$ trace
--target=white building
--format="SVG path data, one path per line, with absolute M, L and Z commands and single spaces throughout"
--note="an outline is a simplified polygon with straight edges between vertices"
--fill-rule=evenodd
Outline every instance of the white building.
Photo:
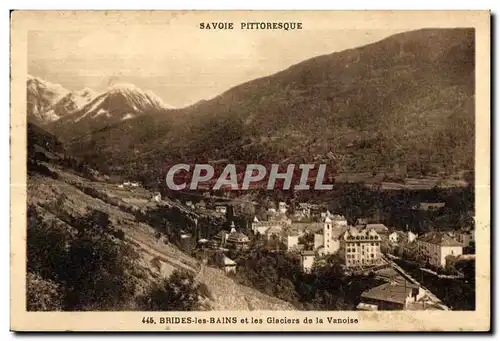
M 366 266 L 378 264 L 381 258 L 380 246 L 381 242 L 381 238 L 375 230 L 370 228 L 368 228 L 364 227 L 349 227 L 347 231 L 344 232 L 340 240 L 340 253 L 344 259 L 347 267 Z
M 416 239 L 419 254 L 423 259 L 427 261 L 432 265 L 438 267 L 445 267 L 446 263 L 446 257 L 450 255 L 453 256 L 460 256 L 463 252 L 462 244 L 457 241 L 445 233 L 436 232 L 432 232 L 421 236 Z
M 235 273 L 236 271 L 236 269 L 237 263 L 226 256 L 224 256 L 222 261 L 222 265 L 226 274 L 231 273 Z
M 216 206 L 215 208 L 216 212 L 221 214 L 225 214 L 227 213 L 227 209 L 226 206 Z
M 417 239 L 418 238 L 418 234 L 416 234 L 410 231 L 408 231 L 407 236 L 408 238 L 408 242 L 411 243 Z
M 469 246 L 470 242 L 474 242 L 475 240 L 474 230 L 463 230 L 463 231 L 459 231 L 456 235 L 456 239 L 460 244 L 461 242 L 462 247 L 466 247 Z
M 337 252 L 340 248 L 340 238 L 342 233 L 346 230 L 348 225 L 345 217 L 337 215 L 332 215 L 328 212 L 323 221 L 323 247 L 320 253 L 324 255 L 329 254 L 333 254 Z M 321 238 L 315 236 L 315 242 L 321 240 Z
M 388 239 L 390 243 L 396 245 L 400 244 L 411 243 L 417 239 L 418 235 L 410 231 L 406 232 L 402 231 L 395 231 L 390 234 L 389 233 Z
M 160 202 L 161 200 L 161 193 L 157 192 L 153 195 L 152 199 L 153 201 Z
M 400 231 L 395 231 L 390 234 L 389 233 L 388 239 L 391 244 L 398 244 L 400 241 L 401 237 L 400 233 L 402 232 Z
M 312 251 L 302 251 L 301 254 L 301 264 L 303 271 L 307 273 L 311 272 L 313 265 L 315 257 L 315 253 Z
M 283 241 L 287 248 L 287 251 L 290 251 L 294 249 L 298 249 L 299 242 L 299 238 L 298 234 L 294 233 L 290 233 L 285 236 L 284 235 Z

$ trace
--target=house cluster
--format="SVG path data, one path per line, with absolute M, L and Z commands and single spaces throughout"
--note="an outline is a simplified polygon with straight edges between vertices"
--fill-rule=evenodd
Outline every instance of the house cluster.
M 194 203 L 190 200 L 184 202 L 184 205 L 193 210 L 200 210 L 202 211 L 208 209 L 212 209 L 216 212 L 220 214 L 225 215 L 227 212 L 227 206 L 223 205 L 216 205 L 208 203 L 204 200 L 200 200 L 199 202 L 195 203 Z
M 389 244 L 393 246 L 397 245 L 415 251 L 416 255 L 419 259 L 436 267 L 445 267 L 447 263 L 447 259 L 459 257 L 464 253 L 464 248 L 474 241 L 474 231 L 470 228 L 457 231 L 449 232 L 430 232 L 419 236 L 410 231 L 406 232 L 400 231 L 395 231 L 388 236 Z
M 249 237 L 242 233 L 237 231 L 235 227 L 234 223 L 232 221 L 230 231 L 223 230 L 219 231 L 217 235 L 214 236 L 210 242 L 210 246 L 214 248 L 226 249 L 232 247 L 232 248 L 241 249 L 248 247 Z
M 314 249 L 301 252 L 301 261 L 304 272 L 309 272 L 316 257 L 333 254 L 337 253 L 342 259 L 346 268 L 362 268 L 376 265 L 381 263 L 381 253 L 380 249 L 382 240 L 382 234 L 386 232 L 387 228 L 382 224 L 367 224 L 352 226 L 348 225 L 346 220 L 343 216 L 335 215 L 331 215 L 328 211 L 323 219 L 323 229 L 314 235 Z
M 349 226 L 346 218 L 340 215 L 333 214 L 328 211 L 320 213 L 316 219 L 305 222 L 299 220 L 294 221 L 286 216 L 286 207 L 283 203 L 279 203 L 278 210 L 272 211 L 271 219 L 262 222 L 255 216 L 252 225 L 253 234 L 262 236 L 268 240 L 276 240 L 285 245 L 287 251 L 300 250 L 302 269 L 307 272 L 311 270 L 314 259 L 318 256 L 323 256 L 337 253 L 341 256 L 346 267 L 360 267 L 379 264 L 381 258 L 380 247 L 382 235 L 388 233 L 388 229 L 382 224 L 365 224 L 353 226 Z M 311 208 L 308 204 L 299 205 L 298 215 L 311 217 Z M 308 238 L 312 239 L 310 245 L 303 241 Z
M 131 181 L 133 182 L 127 181 L 126 181 L 121 184 L 117 186 L 120 188 L 136 188 L 141 186 L 141 183 L 139 182 Z

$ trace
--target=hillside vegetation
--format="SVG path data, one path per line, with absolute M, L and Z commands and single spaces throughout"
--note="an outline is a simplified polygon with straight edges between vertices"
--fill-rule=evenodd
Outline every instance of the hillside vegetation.
M 136 212 L 141 211 L 140 203 L 147 206 L 152 194 L 143 189 L 120 196 L 109 189 L 118 187 L 105 181 L 106 177 L 66 154 L 64 147 L 56 138 L 40 128 L 30 125 L 28 129 L 28 143 L 27 244 L 28 248 L 27 267 L 27 309 L 37 311 L 44 310 L 109 310 L 113 311 L 122 310 L 287 310 L 294 309 L 292 305 L 236 283 L 218 269 L 205 268 L 195 259 L 182 252 L 173 244 L 165 243 L 155 228 L 137 219 Z M 173 228 L 179 229 L 184 227 L 172 222 Z M 185 210 L 177 210 L 182 215 Z M 171 201 L 165 205 L 174 205 Z
M 165 164 L 180 161 L 208 161 L 221 159 L 246 162 L 261 161 L 279 162 L 324 160 L 336 167 L 338 172 L 373 172 L 402 166 L 415 176 L 429 174 L 453 174 L 460 170 L 471 168 L 474 163 L 474 66 L 474 29 L 424 29 L 395 35 L 373 44 L 310 59 L 270 76 L 254 80 L 236 87 L 209 101 L 203 101 L 191 107 L 159 115 L 146 116 L 91 132 L 83 138 L 75 138 L 71 145 L 73 151 L 102 169 L 123 174 L 147 174 L 148 178 L 161 172 Z

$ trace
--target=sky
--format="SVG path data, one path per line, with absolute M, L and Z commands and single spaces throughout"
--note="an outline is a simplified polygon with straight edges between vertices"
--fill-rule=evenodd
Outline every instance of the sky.
M 374 30 L 358 29 L 345 30 L 316 22 L 303 22 L 303 29 L 299 31 L 243 31 L 239 29 L 240 20 L 233 20 L 238 29 L 228 31 L 200 30 L 199 25 L 206 18 L 182 16 L 159 22 L 144 24 L 111 23 L 107 25 L 95 23 L 79 26 L 75 24 L 53 29 L 30 31 L 28 35 L 28 73 L 53 83 L 57 83 L 70 90 L 78 90 L 86 87 L 98 91 L 105 91 L 108 86 L 117 83 L 131 83 L 145 90 L 153 91 L 168 104 L 177 107 L 183 107 L 204 99 L 210 99 L 239 84 L 280 71 L 310 58 L 372 43 L 404 30 L 390 29 L 378 29 Z

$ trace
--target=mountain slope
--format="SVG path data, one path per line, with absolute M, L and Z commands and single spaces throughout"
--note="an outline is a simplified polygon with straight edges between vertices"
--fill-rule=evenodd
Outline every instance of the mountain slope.
M 102 129 L 110 125 L 136 118 L 145 115 L 161 115 L 168 111 L 171 107 L 163 102 L 157 95 L 150 91 L 145 91 L 131 84 L 117 84 L 108 88 L 108 90 L 95 96 L 87 103 L 83 106 L 50 125 L 51 130 L 57 132 L 58 136 L 64 139 L 69 139 L 80 136 L 92 131 Z
M 62 145 L 49 133 L 34 125 L 28 124 L 28 150 L 35 151 L 29 154 L 29 167 L 27 204 L 36 210 L 41 218 L 57 233 L 74 233 L 76 228 L 75 224 L 89 212 L 96 210 L 109 216 L 111 230 L 123 232 L 122 242 L 133 250 L 129 256 L 133 266 L 132 276 L 135 284 L 135 295 L 139 296 L 152 285 L 171 275 L 174 270 L 183 270 L 193 273 L 198 283 L 205 283 L 212 296 L 205 301 L 205 309 L 226 310 L 295 310 L 291 304 L 263 294 L 254 289 L 237 284 L 221 270 L 200 266 L 199 262 L 171 244 L 167 244 L 157 238 L 158 231 L 151 226 L 139 220 L 136 215 L 137 205 L 157 205 L 148 201 L 153 194 L 145 190 L 136 189 L 132 192 L 118 189 L 118 185 L 103 181 L 96 181 L 82 173 L 79 168 L 73 168 L 73 164 L 62 161 L 69 158 Z M 131 297 L 131 302 L 123 302 L 123 306 L 115 308 L 121 310 L 138 310 Z M 165 208 L 175 203 L 169 201 L 164 201 Z M 34 228 L 42 229 L 41 224 L 35 224 Z M 179 212 L 189 211 L 187 207 L 183 207 L 184 211 Z
M 118 123 L 103 130 L 92 130 L 90 140 L 75 139 L 71 146 L 77 153 L 90 159 L 99 157 L 106 160 L 106 167 L 117 172 L 154 173 L 160 171 L 166 162 L 225 159 L 244 162 L 261 161 L 297 161 L 328 160 L 341 172 L 368 172 L 390 169 L 396 165 L 402 165 L 416 175 L 444 172 L 450 174 L 460 169 L 472 167 L 474 161 L 474 29 L 424 29 L 395 35 L 373 44 L 310 59 L 276 74 L 245 83 L 230 90 L 213 99 L 176 112 L 175 117 L 169 116 L 159 119 L 147 119 L 128 123 Z M 153 133 L 145 136 L 141 131 L 145 121 Z M 116 137 L 124 130 L 128 133 L 120 141 Z M 88 142 L 100 151 L 88 149 Z
M 60 85 L 47 82 L 39 78 L 28 75 L 27 86 L 27 104 L 28 118 L 34 121 L 42 122 L 48 122 L 56 120 L 60 117 L 53 112 L 49 112 L 51 108 L 68 94 L 69 92 Z

